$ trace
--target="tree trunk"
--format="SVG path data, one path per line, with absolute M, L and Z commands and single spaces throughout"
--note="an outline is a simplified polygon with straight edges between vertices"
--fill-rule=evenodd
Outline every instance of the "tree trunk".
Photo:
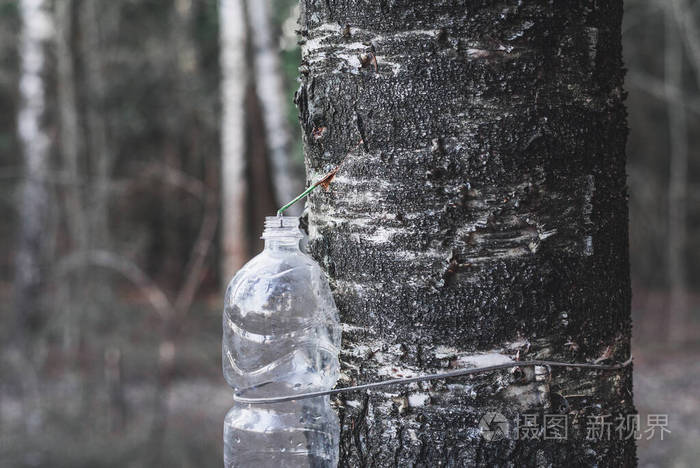
M 246 225 L 246 185 L 244 176 L 245 166 L 245 135 L 244 106 L 247 78 L 247 70 L 245 58 L 245 18 L 242 0 L 220 0 L 220 47 L 222 110 L 222 126 L 221 130 L 222 172 L 221 182 L 222 190 L 222 229 L 221 233 L 222 253 L 222 282 L 226 284 L 247 259 Z
M 82 181 L 80 170 L 81 136 L 75 88 L 75 72 L 72 39 L 74 30 L 73 19 L 73 0 L 63 0 L 54 3 L 56 52 L 57 72 L 57 101 L 60 114 L 60 131 L 59 138 L 63 167 L 68 179 L 68 185 L 66 191 L 66 212 L 67 224 L 74 249 L 80 252 L 86 250 L 87 238 L 82 199 L 80 188 Z
M 348 155 L 329 192 L 315 191 L 309 201 L 310 250 L 329 274 L 343 324 L 342 385 L 515 360 L 544 359 L 577 362 L 625 361 L 630 353 L 630 299 L 625 162 L 626 123 L 621 56 L 622 1 L 546 2 L 468 2 L 464 0 L 425 2 L 354 0 L 302 0 L 302 82 L 297 97 L 304 137 L 308 180 L 315 180 Z M 612 432 L 610 440 L 587 440 L 589 415 L 610 414 L 607 421 L 633 413 L 631 368 L 602 372 L 534 367 L 490 373 L 479 378 L 419 383 L 348 394 L 337 401 L 342 426 L 340 466 L 571 466 L 576 465 L 627 466 L 635 463 L 635 443 Z M 524 414 L 535 414 L 541 428 L 546 414 L 567 415 L 568 440 L 523 440 Z M 502 412 L 510 427 L 504 439 L 488 441 L 480 434 L 479 421 L 488 411 Z
M 287 122 L 286 98 L 279 56 L 279 47 L 274 43 L 271 25 L 269 0 L 254 0 L 246 2 L 253 49 L 253 60 L 255 72 L 255 89 L 261 105 L 268 153 L 271 164 L 273 188 L 279 206 L 289 201 L 301 191 L 290 156 L 290 133 Z
M 668 277 L 670 294 L 669 307 L 669 339 L 677 343 L 684 341 L 688 307 L 687 298 L 687 284 L 685 271 L 686 217 L 687 182 L 688 162 L 688 144 L 686 111 L 684 107 L 673 101 L 677 90 L 683 90 L 683 43 L 679 26 L 677 21 L 678 15 L 673 12 L 679 9 L 678 0 L 671 0 L 665 7 L 665 50 L 664 55 L 665 67 L 666 101 L 669 130 L 669 157 L 668 214 Z M 693 15 L 689 9 L 685 14 Z
M 43 0 L 21 0 L 19 4 L 21 23 L 21 35 L 19 45 L 21 64 L 19 87 L 20 100 L 17 125 L 18 137 L 23 152 L 24 166 L 24 181 L 20 195 L 20 220 L 15 282 L 16 306 L 20 327 L 20 336 L 25 327 L 35 325 L 41 318 L 41 309 L 44 257 L 47 235 L 46 222 L 49 214 L 47 185 L 49 176 L 49 139 L 44 124 L 46 103 L 44 74 L 46 61 L 45 42 L 50 38 L 52 25 Z
M 72 245 L 72 253 L 82 256 L 88 247 L 88 234 L 82 192 L 84 176 L 80 169 L 80 163 L 82 144 L 75 86 L 75 72 L 72 39 L 74 35 L 73 10 L 74 4 L 73 0 L 54 1 L 55 34 L 57 73 L 57 105 L 59 112 L 59 147 L 63 169 L 67 176 L 68 184 L 65 191 L 65 212 L 66 226 Z M 66 349 L 76 346 L 78 341 L 78 323 L 84 311 L 86 303 L 83 292 L 86 280 L 86 269 L 81 266 L 74 276 L 67 279 L 66 283 L 56 288 L 59 297 L 55 304 L 62 308 L 64 345 Z
M 89 208 L 90 234 L 91 248 L 104 248 L 110 246 L 109 209 L 112 170 L 114 163 L 114 154 L 108 140 L 108 124 L 105 109 L 106 85 L 105 81 L 103 36 L 102 25 L 108 15 L 108 6 L 100 4 L 100 0 L 91 0 L 82 3 L 80 9 L 81 30 L 84 36 L 83 51 L 85 65 L 86 105 L 86 120 L 88 131 L 88 146 L 89 164 L 92 171 L 91 190 L 91 203 Z

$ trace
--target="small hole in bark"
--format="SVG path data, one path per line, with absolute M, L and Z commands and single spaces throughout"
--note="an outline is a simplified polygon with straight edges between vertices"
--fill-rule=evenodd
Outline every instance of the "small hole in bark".
M 359 58 L 362 69 L 367 68 L 371 65 L 374 67 L 374 72 L 378 71 L 378 66 L 375 54 L 371 52 L 367 53 L 360 54 Z
M 551 411 L 555 413 L 563 414 L 567 413 L 570 407 L 568 401 L 565 397 L 558 393 L 551 393 L 550 401 L 551 405 Z
M 443 144 L 440 138 L 434 138 L 431 142 L 431 153 L 435 156 L 439 156 L 443 154 L 444 154 L 444 149 Z

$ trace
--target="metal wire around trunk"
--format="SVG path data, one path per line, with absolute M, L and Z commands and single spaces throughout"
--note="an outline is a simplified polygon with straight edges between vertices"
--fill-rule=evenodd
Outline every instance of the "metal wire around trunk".
M 618 364 L 572 363 L 542 360 L 515 361 L 508 363 L 443 372 L 412 377 L 391 379 L 375 382 L 323 391 L 302 393 L 275 397 L 257 398 L 248 398 L 234 394 L 234 402 L 246 404 L 271 404 L 331 395 L 386 386 L 412 383 L 414 382 L 452 378 L 516 367 L 535 366 L 580 368 L 600 370 L 615 370 L 625 368 L 633 362 L 631 357 L 626 361 Z

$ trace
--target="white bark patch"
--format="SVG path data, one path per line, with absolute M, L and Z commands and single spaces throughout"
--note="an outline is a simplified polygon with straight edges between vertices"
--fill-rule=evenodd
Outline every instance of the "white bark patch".
M 478 354 L 466 354 L 458 356 L 457 359 L 458 367 L 482 367 L 503 364 L 512 362 L 513 360 L 510 356 L 497 351 Z
M 426 405 L 430 400 L 430 395 L 427 393 L 413 393 L 408 396 L 408 402 L 410 407 L 421 407 Z
M 381 227 L 376 228 L 372 234 L 366 235 L 363 238 L 363 240 L 369 242 L 377 244 L 387 243 L 391 242 L 393 236 L 404 233 L 408 233 L 406 229 L 394 228 L 383 227 L 379 226 Z
M 350 27 L 347 31 L 348 37 L 353 38 L 353 42 L 347 42 L 340 40 L 345 31 L 338 24 L 324 23 L 308 31 L 308 37 L 302 45 L 302 58 L 310 66 L 330 60 L 337 60 L 341 64 L 333 69 L 330 73 L 340 73 L 349 72 L 357 75 L 363 66 L 374 67 L 373 63 L 363 64 L 360 55 L 371 53 L 373 44 L 380 48 L 382 43 L 394 40 L 404 40 L 408 37 L 413 36 L 431 40 L 438 36 L 439 30 L 435 29 L 401 31 L 391 35 L 383 35 L 365 29 Z M 377 67 L 377 72 L 388 70 L 394 76 L 402 72 L 402 63 L 412 60 L 412 57 L 403 55 L 376 55 Z
M 332 37 L 339 35 L 341 32 L 341 28 L 339 24 L 335 23 L 324 23 L 308 32 L 310 36 L 306 41 L 302 49 L 310 53 L 326 46 L 323 41 L 326 41 Z
M 361 66 L 359 55 L 370 48 L 361 42 L 342 43 L 340 40 L 329 40 L 342 34 L 340 26 L 336 24 L 325 23 L 309 31 L 309 36 L 302 45 L 302 57 L 304 61 L 311 65 L 331 59 L 337 59 L 343 62 L 351 73 L 358 73 Z M 344 67 L 337 67 L 332 73 L 342 73 Z
M 433 38 L 437 37 L 440 31 L 439 29 L 416 29 L 412 30 L 401 31 L 395 34 L 391 37 L 398 38 L 405 38 L 411 36 L 426 36 L 429 38 Z
M 388 181 L 384 180 L 371 180 L 355 178 L 342 174 L 338 174 L 333 180 L 333 186 L 343 186 L 358 187 L 365 188 L 370 186 L 381 189 L 389 189 L 393 187 Z M 314 176 L 322 177 L 321 173 Z
M 485 58 L 490 56 L 491 55 L 491 51 L 490 50 L 475 48 L 468 48 L 466 51 L 468 57 L 473 58 Z

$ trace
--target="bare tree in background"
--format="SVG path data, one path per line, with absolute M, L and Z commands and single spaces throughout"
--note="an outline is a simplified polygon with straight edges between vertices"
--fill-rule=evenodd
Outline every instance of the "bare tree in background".
M 64 198 L 65 206 L 66 226 L 72 243 L 72 252 L 82 254 L 88 247 L 88 235 L 81 189 L 83 180 L 79 164 L 83 140 L 80 129 L 75 86 L 75 72 L 72 39 L 74 30 L 73 17 L 74 0 L 54 1 L 55 34 L 57 71 L 57 98 L 59 113 L 59 149 L 63 170 L 66 175 L 66 181 Z M 84 287 L 85 269 L 81 267 L 70 281 L 70 285 L 65 288 L 58 288 L 60 293 L 66 297 L 60 297 L 59 303 L 64 305 L 65 313 L 63 321 L 64 337 L 64 346 L 69 347 L 75 343 L 77 331 L 76 317 L 80 317 L 85 295 L 79 294 L 78 288 Z
M 193 10 L 193 4 L 192 0 L 177 0 L 175 3 L 172 32 L 175 43 L 178 68 L 182 77 L 184 82 L 179 84 L 180 88 L 179 91 L 183 93 L 187 90 L 187 84 L 193 85 L 192 80 L 197 78 L 197 54 L 196 45 L 193 40 L 192 34 Z
M 687 225 L 686 214 L 688 151 L 687 119 L 685 106 L 677 104 L 677 95 L 683 88 L 683 43 L 680 26 L 677 20 L 681 6 L 678 0 L 670 0 L 664 3 L 665 25 L 664 73 L 670 149 L 669 154 L 668 207 L 668 236 L 667 247 L 670 296 L 669 307 L 670 311 L 669 338 L 676 343 L 682 341 L 687 317 L 687 290 L 685 252 Z M 690 15 L 690 10 L 684 13 Z
M 19 88 L 20 100 L 17 128 L 23 154 L 25 170 L 25 179 L 21 190 L 19 240 L 18 250 L 16 256 L 16 277 L 15 282 L 16 308 L 20 322 L 20 331 L 41 317 L 41 291 L 43 271 L 43 256 L 46 239 L 46 222 L 49 204 L 47 186 L 49 167 L 49 138 L 42 122 L 46 108 L 44 73 L 46 61 L 45 43 L 53 32 L 50 17 L 45 10 L 47 4 L 42 0 L 20 0 L 19 5 L 21 24 L 21 35 L 19 45 L 19 53 L 21 64 Z
M 88 132 L 87 145 L 90 167 L 93 172 L 91 175 L 89 217 L 90 227 L 90 242 L 92 247 L 103 248 L 109 244 L 108 209 L 112 168 L 114 163 L 114 156 L 109 144 L 107 124 L 104 108 L 106 86 L 103 59 L 104 51 L 101 38 L 103 21 L 109 16 L 99 9 L 106 6 L 98 0 L 91 0 L 82 3 L 80 8 L 81 30 L 84 36 L 83 53 L 85 64 L 85 82 L 87 90 L 86 119 Z
M 222 159 L 221 163 L 222 211 L 222 227 L 221 231 L 222 253 L 221 266 L 223 283 L 228 282 L 233 275 L 247 260 L 247 249 L 245 221 L 247 184 L 245 178 L 245 133 L 244 104 L 247 80 L 245 8 L 242 0 L 220 0 L 220 49 L 222 116 L 221 139 Z
M 73 50 L 71 42 L 74 28 L 73 21 L 73 0 L 54 1 L 55 31 L 57 70 L 57 93 L 60 116 L 59 126 L 60 130 L 59 141 L 63 167 L 67 179 L 66 196 L 66 207 L 67 225 L 76 249 L 84 249 L 87 242 L 87 238 L 80 187 L 81 179 L 79 160 L 82 143 L 82 137 L 80 133 L 75 86 L 75 75 Z
M 271 164 L 272 178 L 277 203 L 281 204 L 292 199 L 300 190 L 300 186 L 294 174 L 290 156 L 290 130 L 286 121 L 287 97 L 285 92 L 279 55 L 279 45 L 274 43 L 270 17 L 270 0 L 249 0 L 247 4 L 248 15 L 253 51 L 253 58 L 255 74 L 255 89 L 262 108 L 268 152 Z M 300 209 L 295 206 L 292 210 Z

